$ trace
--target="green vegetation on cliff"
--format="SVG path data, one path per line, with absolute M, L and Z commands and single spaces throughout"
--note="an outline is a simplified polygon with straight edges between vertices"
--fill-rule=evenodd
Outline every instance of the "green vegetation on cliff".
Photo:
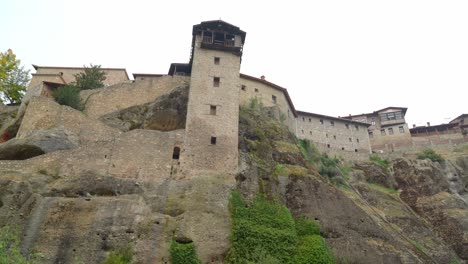
M 172 264 L 199 264 L 201 263 L 197 256 L 194 243 L 193 242 L 187 243 L 180 243 L 174 240 L 171 243 L 170 249 L 171 261 Z
M 444 161 L 444 159 L 441 155 L 437 153 L 432 149 L 429 148 L 424 150 L 421 152 L 417 153 L 417 158 L 420 159 L 429 159 L 434 162 L 440 162 Z
M 232 216 L 232 227 L 231 240 L 232 246 L 227 259 L 227 263 L 333 263 L 333 260 L 324 240 L 319 234 L 320 233 L 318 225 L 314 222 L 306 218 L 299 218 L 295 222 L 288 208 L 278 203 L 269 201 L 262 195 L 257 196 L 250 206 L 245 202 L 241 194 L 237 192 L 233 192 L 230 202 L 230 208 Z
M 102 264 L 128 264 L 132 263 L 133 256 L 133 252 L 132 247 L 128 246 L 126 247 L 117 249 L 116 251 L 111 251 L 106 259 Z
M 5 226 L 0 229 L 0 264 L 29 264 L 33 263 L 33 260 L 29 260 L 21 254 L 20 249 L 20 237 L 19 232 L 17 228 L 12 228 L 9 226 Z M 34 260 L 34 255 L 33 258 Z

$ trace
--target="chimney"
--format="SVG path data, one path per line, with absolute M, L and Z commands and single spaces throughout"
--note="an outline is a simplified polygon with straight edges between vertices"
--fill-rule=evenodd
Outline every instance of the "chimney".
M 429 127 L 430 126 L 430 122 L 427 122 L 427 126 Z
M 413 128 L 416 128 L 416 124 L 413 124 Z
M 259 78 L 261 78 L 261 80 L 265 80 L 265 76 L 263 75 Z

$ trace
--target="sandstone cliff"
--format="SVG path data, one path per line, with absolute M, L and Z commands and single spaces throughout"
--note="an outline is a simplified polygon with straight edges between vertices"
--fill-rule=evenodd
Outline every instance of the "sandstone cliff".
M 323 237 L 333 253 L 336 263 L 462 263 L 468 261 L 468 156 L 463 152 L 458 153 L 457 158 L 439 164 L 428 160 L 420 161 L 399 158 L 391 161 L 387 168 L 371 162 L 355 164 L 326 157 L 315 151 L 312 146 L 297 141 L 282 123 L 277 109 L 253 104 L 242 109 L 240 113 L 239 171 L 229 175 L 207 175 L 202 178 L 188 179 L 178 172 L 178 160 L 173 158 L 173 146 L 183 142 L 188 87 L 185 79 L 163 80 L 156 84 L 126 84 L 82 94 L 87 103 L 85 114 L 42 97 L 32 97 L 27 107 L 16 138 L 0 145 L 0 226 L 19 226 L 21 234 L 21 250 L 25 255 L 35 251 L 41 255 L 36 261 L 40 263 L 102 263 L 112 251 L 131 246 L 135 263 L 171 263 L 170 244 L 194 245 L 201 263 L 224 263 L 232 250 L 230 240 L 232 224 L 229 203 L 232 191 L 237 190 L 248 202 L 261 195 L 286 206 L 295 218 L 306 217 L 319 223 Z M 144 96 L 121 104 L 111 93 L 121 96 Z

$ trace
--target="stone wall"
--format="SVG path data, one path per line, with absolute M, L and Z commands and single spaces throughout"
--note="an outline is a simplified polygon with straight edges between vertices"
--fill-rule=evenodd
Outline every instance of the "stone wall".
M 193 58 L 186 126 L 185 149 L 181 157 L 181 167 L 188 174 L 196 174 L 203 171 L 215 171 L 219 173 L 236 173 L 238 161 L 239 84 L 240 56 L 230 52 L 201 48 L 201 36 L 197 34 L 193 54 Z M 219 58 L 219 63 L 215 64 L 215 58 Z M 215 78 L 219 79 L 219 84 L 216 84 Z M 216 142 L 212 142 L 213 137 Z
M 310 140 L 323 152 L 327 153 L 332 156 L 340 156 L 344 158 L 355 160 L 360 159 L 368 159 L 370 151 L 371 151 L 367 129 L 367 126 L 349 122 L 346 120 L 340 120 L 336 118 L 331 119 L 324 116 L 318 116 L 308 115 L 300 113 L 297 119 L 297 137 Z
M 372 131 L 372 135 L 370 135 L 370 139 L 372 150 L 376 152 L 385 152 L 392 151 L 396 148 L 407 146 L 412 144 L 411 134 L 410 134 L 408 126 L 405 122 L 404 124 L 397 124 L 397 125 L 381 127 Z M 401 126 L 404 132 L 401 132 L 400 128 Z M 384 130 L 384 132 L 381 131 Z
M 295 133 L 296 129 L 295 124 L 295 117 L 283 91 L 274 88 L 260 81 L 256 81 L 249 79 L 240 77 L 240 85 L 239 89 L 240 93 L 240 103 L 243 104 L 249 103 L 252 98 L 257 98 L 263 105 L 268 107 L 273 106 L 278 106 L 288 126 L 291 132 Z M 273 101 L 273 96 L 277 97 L 276 98 L 276 102 Z
M 83 102 L 85 102 L 85 107 L 84 111 L 88 116 L 96 119 L 104 115 L 130 107 L 145 104 L 153 101 L 160 96 L 168 93 L 180 86 L 188 85 L 190 77 L 180 76 L 164 76 L 156 79 L 122 83 L 102 89 L 86 90 L 80 93 Z
M 43 82 L 43 81 L 47 81 L 61 83 L 65 82 L 68 83 L 75 81 L 75 77 L 72 75 L 82 72 L 84 72 L 83 68 L 75 67 L 42 67 L 38 66 L 36 73 L 32 74 L 33 77 L 28 87 L 34 87 Z M 130 80 L 129 79 L 125 69 L 100 68 L 106 73 L 106 79 L 102 82 L 107 86 L 109 86 Z

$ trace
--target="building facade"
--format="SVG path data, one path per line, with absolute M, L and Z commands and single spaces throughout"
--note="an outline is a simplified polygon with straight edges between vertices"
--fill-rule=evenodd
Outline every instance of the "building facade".
M 350 115 L 343 118 L 351 120 L 369 124 L 368 131 L 368 135 L 372 151 L 377 152 L 392 152 L 396 149 L 411 145 L 411 136 L 408 125 L 405 119 L 407 108 L 397 107 L 388 107 L 369 113 L 357 115 Z

